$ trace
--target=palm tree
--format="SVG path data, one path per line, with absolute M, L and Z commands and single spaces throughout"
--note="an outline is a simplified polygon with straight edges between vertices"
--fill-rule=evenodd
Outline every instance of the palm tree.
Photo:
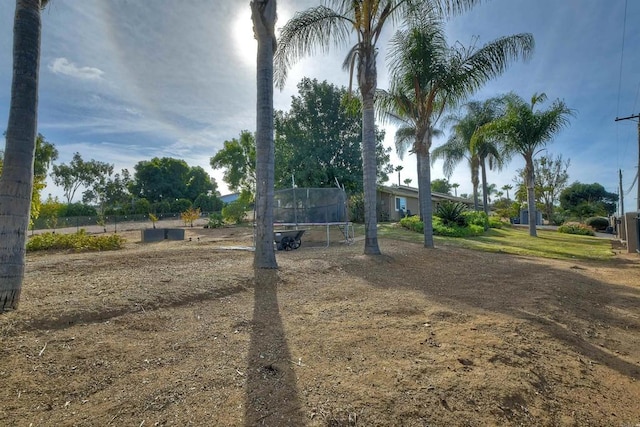
M 46 4 L 48 0 L 16 0 L 13 34 L 13 75 L 3 170 L 0 182 L 0 313 L 17 308 L 24 276 L 27 228 L 29 223 L 31 198 L 34 179 L 34 164 L 37 130 L 38 83 L 40 54 L 41 24 L 41 10 Z
M 411 26 L 395 34 L 391 41 L 392 51 L 390 57 L 391 91 L 381 93 L 379 106 L 381 113 L 402 125 L 396 135 L 396 146 L 401 148 L 398 142 L 403 140 L 409 131 L 414 131 L 411 151 L 417 155 L 420 214 L 424 222 L 424 247 L 433 248 L 432 206 L 430 183 L 430 151 L 435 127 L 445 109 L 454 105 L 479 88 L 490 79 L 503 73 L 511 61 L 520 58 L 528 58 L 532 51 L 534 43 L 532 35 L 522 34 L 500 38 L 478 49 L 474 47 L 466 48 L 458 44 L 449 47 L 446 42 L 442 21 L 432 17 L 423 17 Z
M 478 134 L 479 137 L 488 137 L 495 138 L 503 142 L 507 151 L 511 153 L 517 153 L 523 156 L 525 163 L 524 173 L 527 190 L 528 214 L 530 236 L 536 237 L 535 202 L 534 157 L 545 148 L 547 143 L 563 128 L 569 124 L 569 116 L 575 115 L 573 110 L 569 109 L 563 101 L 555 100 L 548 110 L 535 110 L 537 104 L 544 102 L 547 98 L 546 94 L 533 94 L 530 104 L 515 94 L 509 95 L 504 116 L 484 126 Z
M 507 200 L 510 200 L 509 194 L 509 190 L 512 190 L 513 188 L 513 186 L 508 184 L 505 185 L 500 188 L 506 192 L 506 196 Z
M 315 51 L 318 47 L 326 52 L 333 46 L 348 46 L 350 33 L 355 33 L 358 41 L 351 48 L 342 66 L 349 71 L 351 82 L 355 72 L 362 101 L 363 134 L 362 139 L 363 175 L 365 206 L 365 254 L 380 254 L 377 237 L 376 196 L 376 184 L 377 176 L 374 103 L 377 86 L 377 42 L 384 28 L 388 27 L 387 22 L 393 22 L 414 15 L 436 14 L 443 17 L 459 13 L 479 3 L 481 0 L 326 0 L 333 7 L 323 6 L 314 7 L 298 13 L 282 28 L 276 58 L 276 82 L 280 88 L 284 85 L 288 70 L 294 62 Z
M 257 114 L 256 137 L 256 248 L 254 256 L 254 269 L 276 269 L 277 265 L 273 245 L 273 214 L 275 167 L 273 95 L 273 59 L 276 48 L 275 28 L 276 16 L 276 0 L 255 0 L 250 3 L 255 36 L 258 41 L 257 66 Z
M 472 137 L 481 126 L 498 118 L 503 112 L 504 98 L 495 97 L 484 101 L 472 101 L 465 104 L 466 114 L 461 117 L 453 115 L 446 118 L 446 122 L 453 122 L 450 136 L 447 142 L 433 151 L 432 155 L 433 161 L 440 159 L 444 160 L 443 166 L 445 175 L 450 177 L 454 169 L 463 159 L 467 159 L 470 167 L 473 190 L 474 208 L 479 211 L 479 197 L 480 171 L 482 176 L 483 204 L 484 211 L 488 214 L 487 186 L 486 173 L 487 163 L 490 169 L 502 167 L 503 157 L 494 141 L 487 138 L 478 143 L 475 147 L 471 146 Z
M 457 196 L 457 190 L 460 186 L 460 184 L 456 183 L 454 183 L 450 186 L 454 189 L 454 194 L 456 198 Z

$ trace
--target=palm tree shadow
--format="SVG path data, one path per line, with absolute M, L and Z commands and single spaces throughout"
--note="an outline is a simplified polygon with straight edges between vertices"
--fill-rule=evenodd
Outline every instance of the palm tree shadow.
M 305 424 L 299 400 L 294 369 L 278 305 L 277 293 L 278 275 L 276 270 L 262 270 L 256 273 L 252 330 L 248 355 L 245 414 L 245 426 L 268 425 L 292 425 L 300 426 Z

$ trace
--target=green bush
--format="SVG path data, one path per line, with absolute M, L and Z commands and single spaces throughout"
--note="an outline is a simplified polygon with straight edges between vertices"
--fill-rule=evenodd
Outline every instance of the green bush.
M 489 227 L 491 228 L 495 228 L 497 229 L 502 228 L 503 224 L 503 222 L 498 217 L 494 216 L 490 216 L 489 219 Z
M 475 211 L 467 210 L 462 213 L 462 215 L 465 220 L 465 224 L 471 225 L 475 225 L 483 227 L 488 218 L 484 211 Z
M 241 198 L 229 203 L 222 208 L 222 216 L 226 222 L 236 224 L 240 224 L 244 221 L 246 213 L 249 207 L 247 202 Z
M 224 220 L 222 214 L 218 212 L 214 212 L 209 215 L 208 223 L 207 224 L 207 228 L 219 228 L 223 226 L 224 224 Z
M 349 199 L 348 205 L 349 213 L 349 218 L 351 222 L 358 223 L 364 223 L 364 197 L 362 193 L 353 195 Z
M 610 226 L 609 221 L 607 218 L 603 217 L 591 217 L 586 220 L 585 219 L 585 224 L 590 227 L 597 231 L 604 230 L 608 227 Z
M 445 201 L 437 206 L 436 212 L 435 214 L 441 219 L 443 224 L 448 226 L 451 225 L 455 225 L 462 226 L 466 225 L 466 219 L 464 214 L 468 207 L 463 203 L 457 202 L 453 203 L 448 201 Z
M 80 231 L 74 234 L 67 234 L 45 233 L 33 236 L 27 242 L 27 251 L 50 250 L 67 250 L 71 249 L 78 252 L 83 251 L 100 251 L 121 249 L 125 243 L 125 239 L 118 234 L 108 235 L 94 236 L 86 234 L 85 230 L 81 229 Z
M 594 236 L 595 234 L 592 228 L 584 224 L 576 222 L 567 222 L 558 228 L 558 232 L 563 233 L 581 235 Z
M 424 225 L 418 216 L 412 216 L 408 217 L 405 217 L 400 220 L 400 225 L 403 227 L 415 232 L 422 233 L 424 232 Z
M 455 224 L 445 224 L 440 217 L 434 217 L 433 224 L 434 235 L 452 237 L 465 237 L 482 235 L 484 232 L 484 226 L 480 225 L 470 224 L 466 226 L 462 226 Z

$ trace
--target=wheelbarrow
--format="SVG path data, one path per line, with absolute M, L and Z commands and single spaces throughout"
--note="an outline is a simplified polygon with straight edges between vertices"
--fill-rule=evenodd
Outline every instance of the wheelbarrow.
M 301 238 L 305 231 L 306 230 L 283 230 L 281 231 L 274 231 L 274 241 L 275 241 L 277 250 L 293 250 L 298 249 L 301 245 Z

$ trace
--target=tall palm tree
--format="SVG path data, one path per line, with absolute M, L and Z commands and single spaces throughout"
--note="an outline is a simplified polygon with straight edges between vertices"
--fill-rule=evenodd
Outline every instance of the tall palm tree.
M 390 57 L 391 83 L 390 91 L 381 93 L 379 106 L 381 112 L 392 119 L 401 122 L 404 127 L 413 129 L 413 142 L 411 150 L 417 157 L 420 213 L 424 223 L 424 247 L 433 248 L 432 204 L 430 185 L 430 152 L 435 126 L 446 108 L 454 106 L 489 80 L 505 71 L 511 60 L 530 57 L 534 44 L 532 34 L 521 34 L 501 38 L 489 43 L 478 49 L 474 46 L 466 48 L 458 44 L 450 47 L 446 42 L 442 21 L 434 17 L 424 16 L 405 29 L 396 33 L 392 39 L 392 49 Z
M 534 94 L 529 104 L 520 97 L 514 94 L 509 95 L 504 116 L 482 127 L 477 136 L 481 137 L 488 137 L 495 138 L 503 142 L 508 152 L 522 155 L 525 161 L 524 173 L 527 190 L 528 214 L 530 236 L 536 237 L 535 202 L 534 157 L 545 148 L 547 143 L 563 128 L 569 124 L 569 119 L 574 113 L 564 102 L 558 99 L 547 110 L 536 110 L 536 106 L 547 99 L 546 94 Z
M 326 52 L 333 46 L 348 47 L 350 34 L 355 33 L 358 40 L 350 49 L 343 66 L 350 74 L 351 82 L 355 73 L 362 101 L 363 134 L 362 139 L 363 175 L 365 206 L 365 254 L 380 254 L 377 237 L 376 188 L 377 177 L 374 102 L 377 85 L 377 42 L 384 28 L 395 21 L 402 20 L 413 15 L 422 16 L 426 14 L 438 15 L 442 17 L 457 14 L 479 3 L 482 0 L 326 0 L 327 6 L 318 6 L 296 14 L 283 28 L 280 35 L 279 47 L 276 53 L 276 82 L 282 88 L 286 79 L 287 71 L 294 62 L 315 51 L 318 47 Z
M 0 179 L 0 313 L 17 308 L 24 276 L 27 228 L 28 229 L 34 174 L 33 175 L 37 130 L 38 80 L 39 72 L 41 28 L 41 10 L 46 4 L 47 0 L 16 0 L 13 34 L 13 75 L 3 170 Z
M 502 190 L 506 192 L 506 196 L 507 200 L 510 200 L 509 194 L 509 190 L 512 190 L 514 186 L 507 184 L 501 187 Z
M 450 177 L 456 167 L 463 159 L 467 159 L 470 167 L 473 190 L 474 208 L 479 211 L 479 197 L 480 171 L 482 176 L 483 198 L 484 213 L 488 213 L 488 201 L 485 195 L 487 195 L 486 169 L 487 164 L 491 170 L 495 167 L 500 168 L 503 163 L 503 157 L 496 143 L 488 138 L 471 147 L 471 141 L 473 136 L 480 127 L 498 118 L 504 111 L 504 99 L 500 97 L 496 97 L 483 101 L 471 101 L 464 105 L 465 112 L 464 116 L 453 115 L 446 118 L 446 122 L 453 122 L 450 136 L 446 143 L 434 149 L 432 155 L 433 160 L 444 159 L 443 169 L 446 176 Z
M 277 265 L 273 245 L 273 215 L 275 168 L 273 89 L 273 59 L 276 48 L 275 26 L 276 18 L 276 0 L 255 0 L 250 3 L 255 36 L 258 42 L 257 65 L 257 113 L 256 136 L 256 247 L 254 255 L 254 269 L 276 269 Z

